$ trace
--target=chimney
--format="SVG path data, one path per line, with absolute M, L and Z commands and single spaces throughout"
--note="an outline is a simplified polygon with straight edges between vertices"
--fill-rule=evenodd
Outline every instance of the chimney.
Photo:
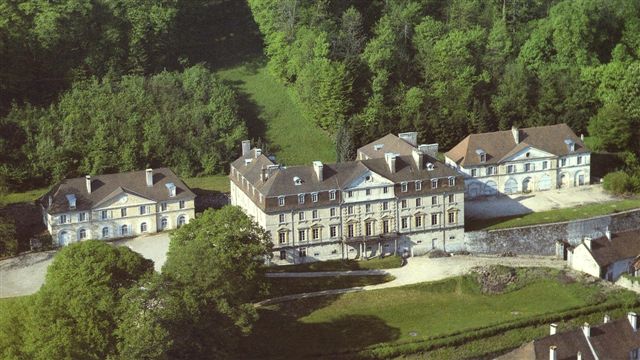
M 557 347 L 555 346 L 550 346 L 549 351 L 549 359 L 552 360 L 557 360 L 557 355 L 556 350 L 557 352 Z
M 607 227 L 605 231 L 605 235 L 610 242 L 611 240 L 611 233 L 608 227 Z
M 86 187 L 88 195 L 89 193 L 90 195 L 92 191 L 91 182 L 91 177 L 90 175 L 86 175 L 85 178 Z
M 432 144 L 421 144 L 418 148 L 422 153 L 428 155 L 433 158 L 435 159 L 437 158 L 438 148 L 439 147 L 438 143 L 434 143 Z
M 638 330 L 637 318 L 637 314 L 634 312 L 629 312 L 627 316 L 631 326 L 635 332 L 636 331 Z
M 390 173 L 395 173 L 396 171 L 396 154 L 392 153 L 385 153 L 385 160 L 389 169 Z
M 422 170 L 423 168 L 424 157 L 422 151 L 418 149 L 413 149 L 412 152 L 413 159 L 416 164 L 416 166 L 418 170 Z
M 251 144 L 250 140 L 245 140 L 241 142 L 242 146 L 242 155 L 243 157 L 248 155 L 250 151 Z
M 576 360 L 580 360 L 584 359 L 582 358 L 582 354 L 579 350 L 576 356 Z
M 581 141 L 584 141 L 584 134 L 581 134 L 580 137 Z
M 415 147 L 417 146 L 417 132 L 406 132 L 404 133 L 400 133 L 399 132 L 398 137 Z
M 590 336 L 590 326 L 589 324 L 585 322 L 582 327 L 582 330 L 585 336 L 585 337 L 589 338 Z
M 149 168 L 150 169 L 146 169 L 146 183 L 147 187 L 152 187 L 153 185 L 153 169 Z
M 323 180 L 323 165 L 321 161 L 313 161 L 313 166 L 316 177 L 319 182 L 322 182 Z
M 259 157 L 262 153 L 262 149 L 258 148 L 256 148 L 255 151 L 255 158 Z
M 607 314 L 605 314 L 604 317 L 604 321 L 603 321 L 605 324 L 610 322 L 611 320 L 610 316 Z
M 551 325 L 550 323 L 550 335 L 555 335 L 557 333 L 557 329 L 558 325 L 556 323 L 552 323 Z
M 514 140 L 516 144 L 519 144 L 520 140 L 519 135 L 519 131 L 518 127 L 514 126 L 512 126 L 512 129 L 511 129 Z
M 587 249 L 591 250 L 592 248 L 591 244 L 592 240 L 591 237 L 584 237 L 583 241 L 585 245 L 587 248 Z

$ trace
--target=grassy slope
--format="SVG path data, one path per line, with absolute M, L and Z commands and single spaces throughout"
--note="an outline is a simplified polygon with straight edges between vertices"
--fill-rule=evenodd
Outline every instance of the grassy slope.
M 497 295 L 485 295 L 479 292 L 475 281 L 466 276 L 433 283 L 425 283 L 397 288 L 294 301 L 261 309 L 261 317 L 254 334 L 247 339 L 250 351 L 247 356 L 276 357 L 289 351 L 291 344 L 295 344 L 296 352 L 300 357 L 336 352 L 352 348 L 360 348 L 379 343 L 395 343 L 416 340 L 489 325 L 518 320 L 542 314 L 551 313 L 589 304 L 600 289 L 594 286 L 586 286 L 579 283 L 562 284 L 552 278 L 539 279 L 517 290 Z
M 286 265 L 267 268 L 267 272 L 302 272 L 325 271 L 339 271 L 360 270 L 383 269 L 396 268 L 401 266 L 402 260 L 399 256 L 388 256 L 382 259 L 378 258 L 364 261 L 348 260 L 334 260 L 292 265 Z
M 229 192 L 229 188 L 230 184 L 227 175 L 212 175 L 210 176 L 204 176 L 200 177 L 188 178 L 183 179 L 187 186 L 188 186 L 192 189 L 199 189 L 211 191 L 225 192 Z
M 217 72 L 219 76 L 236 88 L 240 95 L 241 115 L 247 122 L 251 138 L 265 138 L 269 145 L 267 151 L 276 155 L 278 162 L 287 165 L 311 164 L 312 160 L 319 160 L 325 162 L 335 162 L 336 158 L 335 149 L 331 138 L 312 123 L 303 117 L 286 87 L 276 81 L 268 72 L 266 66 L 259 64 L 247 64 Z
M 43 195 L 49 188 L 38 188 L 40 189 L 35 189 L 22 192 L 11 193 L 4 195 L 0 195 L 0 206 L 12 204 L 16 203 L 31 202 L 35 200 L 39 197 Z
M 622 211 L 633 209 L 640 208 L 640 198 L 636 198 L 602 203 L 585 205 L 572 208 L 559 209 L 541 212 L 536 212 L 520 216 L 478 220 L 472 220 L 466 221 L 465 227 L 465 231 L 500 229 L 530 225 L 584 219 L 596 216 L 611 214 Z
M 270 286 L 270 291 L 267 298 L 273 298 L 287 295 L 321 291 L 333 289 L 341 289 L 364 286 L 388 282 L 394 280 L 394 277 L 390 275 L 376 275 L 372 276 L 347 276 L 300 278 L 268 278 L 267 280 Z

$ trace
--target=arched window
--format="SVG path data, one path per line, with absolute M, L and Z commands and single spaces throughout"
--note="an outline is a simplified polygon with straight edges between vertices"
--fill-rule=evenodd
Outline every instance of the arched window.
M 121 228 L 121 235 L 127 235 L 128 233 L 128 226 L 126 225 L 122 225 Z
M 166 217 L 161 219 L 161 229 L 163 229 L 167 228 L 168 224 L 168 220 Z
M 64 246 L 68 244 L 69 242 L 69 232 L 65 231 L 61 231 L 59 234 L 59 245 Z
M 102 232 L 102 237 L 105 238 L 109 236 L 109 228 L 107 227 L 103 227 Z
M 183 215 L 182 215 L 178 217 L 178 227 L 182 226 L 182 225 L 186 224 L 186 217 Z
M 140 232 L 147 232 L 147 224 L 148 223 L 144 222 L 142 224 L 141 222 L 140 228 Z
M 79 239 L 81 240 L 86 238 L 87 234 L 86 235 L 86 230 L 84 229 L 80 229 L 78 236 Z

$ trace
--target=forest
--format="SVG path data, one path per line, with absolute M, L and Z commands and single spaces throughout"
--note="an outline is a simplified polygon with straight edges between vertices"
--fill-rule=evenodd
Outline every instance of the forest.
M 577 134 L 585 134 L 592 150 L 620 153 L 626 173 L 618 173 L 625 190 L 640 190 L 639 142 L 640 130 L 640 3 L 632 0 L 370 0 L 248 0 L 248 6 L 261 34 L 270 74 L 291 89 L 306 121 L 312 122 L 335 139 L 339 161 L 350 159 L 356 147 L 388 132 L 416 130 L 422 142 L 438 142 L 446 150 L 470 133 L 567 122 Z M 90 1 L 0 0 L 0 57 L 7 61 L 0 71 L 0 186 L 8 190 L 47 184 L 68 176 L 162 165 L 174 167 L 181 176 L 225 173 L 228 162 L 237 154 L 236 144 L 247 132 L 232 90 L 215 76 L 215 70 L 233 59 L 222 55 L 214 43 L 216 29 L 205 24 L 235 25 L 224 22 L 224 9 L 238 8 L 224 0 L 173 1 L 169 0 L 123 1 Z M 214 51 L 202 51 L 209 40 Z

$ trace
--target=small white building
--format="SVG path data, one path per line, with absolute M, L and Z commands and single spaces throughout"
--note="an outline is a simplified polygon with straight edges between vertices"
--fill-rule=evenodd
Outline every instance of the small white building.
M 640 255 L 640 230 L 630 231 L 612 234 L 607 230 L 605 236 L 594 239 L 589 238 L 585 238 L 582 243 L 573 248 L 568 251 L 567 258 L 569 268 L 611 281 L 615 281 L 623 274 L 630 273 L 635 275 L 636 269 L 635 263 Z
M 457 169 L 466 175 L 465 182 L 465 197 L 470 198 L 494 195 L 498 193 L 512 194 L 586 185 L 590 183 L 590 152 L 579 137 L 565 124 L 556 125 L 509 130 L 470 135 L 445 154 L 445 163 Z
M 161 231 L 167 229 L 174 229 L 188 222 L 195 217 L 195 195 L 169 168 L 159 168 L 140 171 L 66 179 L 57 184 L 39 200 L 45 225 L 52 236 L 54 245 L 62 246 L 87 239 L 111 239 Z

